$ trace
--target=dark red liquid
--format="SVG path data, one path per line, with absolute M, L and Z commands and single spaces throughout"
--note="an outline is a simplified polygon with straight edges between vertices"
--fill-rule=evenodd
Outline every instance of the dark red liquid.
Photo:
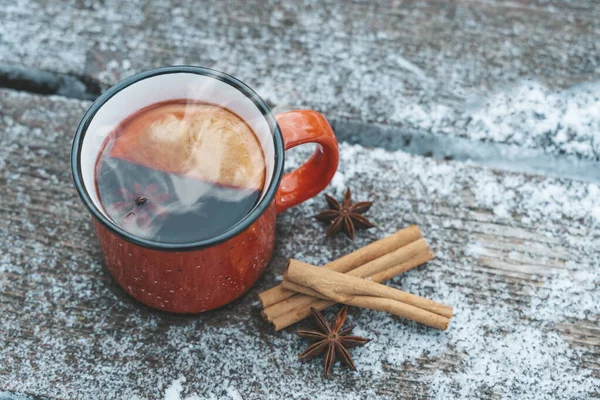
M 97 194 L 105 211 L 114 222 L 131 234 L 161 242 L 181 244 L 205 240 L 223 233 L 240 222 L 258 202 L 264 181 L 264 156 L 257 138 L 249 126 L 235 114 L 228 110 L 211 104 L 182 100 L 175 100 L 151 105 L 129 116 L 108 137 L 98 157 L 95 174 Z
M 190 178 L 162 172 L 144 167 L 115 158 L 103 158 L 97 167 L 96 182 L 101 203 L 111 218 L 121 227 L 134 235 L 168 243 L 183 243 L 208 239 L 221 234 L 241 221 L 257 203 L 260 195 L 258 191 L 224 187 Z M 194 195 L 187 195 L 183 201 L 177 192 L 193 188 Z

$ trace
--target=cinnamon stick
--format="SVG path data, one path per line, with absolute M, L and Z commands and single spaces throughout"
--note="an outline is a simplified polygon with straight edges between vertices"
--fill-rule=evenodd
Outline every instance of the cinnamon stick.
M 291 259 L 288 264 L 284 277 L 283 287 L 315 297 L 334 300 L 342 303 L 348 298 L 356 296 L 369 296 L 385 298 L 400 301 L 449 318 L 453 315 L 452 307 L 372 281 L 355 277 L 349 275 L 327 270 L 297 260 Z
M 311 314 L 310 310 L 311 306 L 320 311 L 337 303 L 330 300 L 317 299 L 311 296 L 297 295 L 312 299 L 310 303 L 302 305 L 276 317 L 271 322 L 274 326 L 275 330 L 278 331 L 294 324 L 306 318 Z M 402 273 L 425 263 L 434 258 L 433 254 L 429 251 L 421 253 L 407 261 L 399 264 L 387 270 L 374 275 L 367 279 L 380 283 Z
M 440 329 L 447 329 L 452 313 L 452 308 L 443 304 L 371 281 L 321 268 L 295 260 L 290 260 L 284 276 L 283 288 L 313 296 L 331 300 L 348 305 L 384 311 Z
M 429 251 L 429 247 L 426 241 L 421 238 L 400 248 L 347 272 L 348 275 L 363 278 L 367 278 L 379 273 L 383 273 L 392 267 L 403 263 L 419 254 Z M 262 315 L 267 321 L 271 322 L 276 318 L 294 309 L 311 303 L 317 300 L 313 297 L 299 294 L 266 308 L 262 311 Z
M 330 269 L 338 272 L 345 273 L 408 244 L 422 237 L 422 234 L 417 226 L 412 225 L 393 234 L 379 240 L 325 265 L 324 268 Z M 259 294 L 259 299 L 263 307 L 266 308 L 285 300 L 295 295 L 295 292 L 284 289 L 281 284 Z

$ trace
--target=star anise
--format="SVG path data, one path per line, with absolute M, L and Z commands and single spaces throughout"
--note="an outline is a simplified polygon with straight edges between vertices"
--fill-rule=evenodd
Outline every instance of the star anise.
M 336 360 L 336 355 L 351 369 L 356 371 L 356 367 L 347 349 L 349 348 L 363 346 L 371 340 L 369 339 L 349 335 L 353 329 L 352 325 L 342 329 L 347 316 L 347 306 L 343 306 L 338 312 L 334 318 L 331 326 L 319 311 L 312 307 L 311 310 L 313 317 L 317 325 L 318 330 L 299 330 L 295 333 L 304 338 L 315 342 L 298 356 L 301 361 L 306 362 L 324 353 L 324 376 L 327 377 L 331 372 Z
M 154 183 L 147 185 L 143 191 L 141 184 L 136 182 L 133 186 L 133 192 L 124 187 L 117 189 L 117 196 L 119 200 L 109 205 L 109 210 L 112 214 L 116 214 L 120 220 L 122 224 L 131 224 L 135 222 L 138 228 L 147 228 L 151 223 L 153 217 L 158 217 L 162 219 L 166 217 L 167 212 L 163 205 L 169 198 L 169 193 L 165 192 L 158 193 L 158 185 Z
M 316 219 L 330 224 L 325 235 L 331 236 L 343 229 L 346 235 L 354 240 L 356 229 L 368 229 L 376 226 L 362 215 L 371 208 L 372 202 L 369 201 L 352 204 L 352 195 L 350 189 L 347 187 L 342 204 L 329 195 L 325 194 L 329 209 L 315 216 Z

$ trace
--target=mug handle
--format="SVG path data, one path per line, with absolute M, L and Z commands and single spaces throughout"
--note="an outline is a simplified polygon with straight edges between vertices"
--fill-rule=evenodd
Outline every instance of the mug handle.
M 323 115 L 313 110 L 295 110 L 276 115 L 276 118 L 282 133 L 285 150 L 307 143 L 316 143 L 316 148 L 313 154 L 305 163 L 295 170 L 283 176 L 278 190 L 275 196 L 276 212 L 279 213 L 289 208 L 299 204 L 316 195 L 328 185 L 336 172 L 339 160 L 338 142 L 330 125 Z

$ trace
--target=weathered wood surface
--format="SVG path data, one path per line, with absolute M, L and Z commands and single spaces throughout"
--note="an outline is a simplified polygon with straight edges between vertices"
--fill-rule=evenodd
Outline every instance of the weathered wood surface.
M 565 399 L 600 398 L 600 353 L 599 188 L 593 184 L 510 173 L 344 145 L 340 172 L 329 190 L 340 196 L 345 184 L 377 202 L 370 214 L 381 228 L 361 235 L 354 244 L 342 237 L 321 241 L 322 227 L 309 217 L 325 206 L 319 198 L 279 216 L 276 254 L 265 276 L 245 297 L 221 310 L 191 317 L 169 315 L 145 308 L 122 293 L 104 269 L 88 217 L 69 180 L 68 153 L 73 130 L 89 103 L 0 91 L 0 313 L 0 390 L 54 399 L 158 399 L 169 393 L 202 398 L 414 398 Z M 162 2 L 72 1 L 0 1 L 0 65 L 30 67 L 91 78 L 106 86 L 143 69 L 181 63 L 210 66 L 240 77 L 274 105 L 317 108 L 344 127 L 376 122 L 403 130 L 498 143 L 599 160 L 600 3 L 593 1 L 390 1 L 384 2 L 276 1 Z M 454 305 L 458 311 L 449 331 L 442 333 L 375 312 L 354 310 L 351 316 L 360 334 L 375 339 L 366 347 L 353 352 L 361 373 L 338 370 L 330 381 L 320 378 L 320 364 L 300 365 L 295 357 L 306 345 L 289 330 L 276 334 L 259 318 L 256 294 L 279 280 L 286 259 L 292 256 L 319 265 L 409 223 L 419 223 L 439 258 L 393 282 L 395 286 Z M 301 160 L 302 152 L 290 155 L 291 163 Z
M 371 198 L 376 202 L 368 215 L 380 228 L 361 233 L 354 243 L 341 236 L 324 240 L 324 228 L 311 217 L 326 205 L 322 196 L 278 216 L 276 253 L 265 275 L 247 295 L 220 310 L 194 316 L 179 316 L 154 311 L 135 302 L 118 288 L 104 269 L 90 220 L 71 183 L 68 158 L 73 129 L 89 103 L 2 90 L 0 94 L 0 310 L 0 390 L 53 399 L 162 399 L 168 392 L 178 398 L 264 399 L 268 398 L 353 399 L 585 399 L 600 398 L 600 232 L 600 188 L 595 184 L 500 172 L 456 162 L 447 162 L 343 144 L 340 170 L 328 191 L 340 197 L 346 183 L 352 187 L 358 200 Z M 279 281 L 286 259 L 293 257 L 319 265 L 406 225 L 419 224 L 438 258 L 392 281 L 396 287 L 455 306 L 456 315 L 448 331 L 440 332 L 378 312 L 352 309 L 350 317 L 358 334 L 374 339 L 365 347 L 352 351 L 360 373 L 337 368 L 332 379 L 322 379 L 320 363 L 301 365 L 296 356 L 307 345 L 289 329 L 276 333 L 260 318 L 256 294 Z M 290 154 L 290 164 L 298 163 L 304 154 L 297 152 Z
M 598 96 L 600 72 L 600 2 L 593 0 L 476 1 L 472 0 L 375 1 L 361 0 L 339 2 L 326 0 L 281 1 L 241 0 L 195 2 L 131 0 L 125 6 L 118 0 L 94 1 L 0 0 L 0 64 L 26 66 L 95 78 L 110 85 L 131 74 L 154 67 L 175 64 L 205 65 L 229 72 L 247 82 L 273 105 L 317 108 L 331 118 L 388 124 L 427 132 L 546 150 L 555 154 L 567 153 L 599 160 L 600 102 Z

